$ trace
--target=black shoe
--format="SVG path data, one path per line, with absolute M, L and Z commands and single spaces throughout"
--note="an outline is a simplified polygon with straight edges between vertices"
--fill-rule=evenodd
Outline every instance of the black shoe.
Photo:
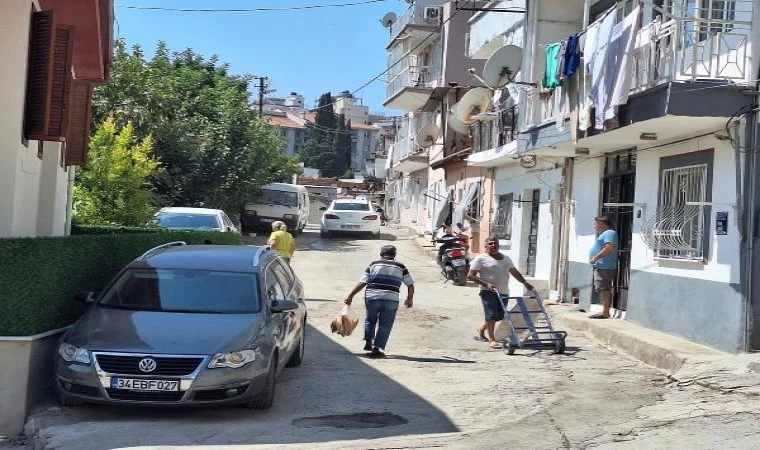
M 372 349 L 372 341 L 373 340 L 369 339 L 365 341 L 367 342 L 366 343 L 363 349 L 365 351 L 371 351 Z
M 374 346 L 368 356 L 371 358 L 383 358 L 386 356 L 385 355 L 379 348 L 375 347 Z

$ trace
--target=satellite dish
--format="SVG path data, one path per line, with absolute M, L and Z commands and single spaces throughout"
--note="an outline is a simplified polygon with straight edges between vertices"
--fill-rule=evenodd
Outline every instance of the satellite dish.
M 381 24 L 386 28 L 390 28 L 391 27 L 396 23 L 397 19 L 397 15 L 392 12 L 388 12 L 390 13 L 385 14 L 382 19 L 380 19 Z
M 537 164 L 537 159 L 536 155 L 525 155 L 520 157 L 520 165 L 524 168 L 529 169 L 535 167 Z
M 491 100 L 492 96 L 491 92 L 486 88 L 476 87 L 467 92 L 458 103 L 455 114 L 459 121 L 467 125 L 474 123 L 477 119 L 478 115 L 486 112 L 491 109 L 492 104 Z
M 457 118 L 457 111 L 459 104 L 458 102 L 451 107 L 451 110 L 448 115 L 447 122 L 448 126 L 457 133 L 465 135 L 469 135 L 470 131 L 469 126 Z
M 437 125 L 433 124 L 429 124 L 420 130 L 417 135 L 417 142 L 418 146 L 424 149 L 432 146 L 436 142 L 440 135 L 440 131 Z
M 521 68 L 522 56 L 522 48 L 512 45 L 506 45 L 496 50 L 488 59 L 484 66 L 483 73 L 483 79 L 488 87 L 499 89 L 512 82 L 515 78 L 517 73 Z

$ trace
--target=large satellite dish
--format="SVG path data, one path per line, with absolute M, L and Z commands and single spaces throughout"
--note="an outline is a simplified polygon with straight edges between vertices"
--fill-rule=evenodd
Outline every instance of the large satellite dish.
M 380 19 L 381 24 L 386 28 L 390 28 L 391 27 L 396 23 L 397 19 L 397 15 L 392 12 L 388 12 L 390 13 L 385 14 L 382 19 Z
M 430 147 L 435 144 L 438 139 L 440 135 L 440 131 L 437 125 L 433 124 L 429 124 L 424 127 L 418 132 L 417 137 L 417 141 L 418 146 L 424 149 Z
M 483 79 L 488 87 L 499 89 L 514 81 L 518 72 L 521 68 L 522 56 L 522 48 L 512 45 L 506 45 L 495 51 L 488 59 L 484 66 L 483 73 Z
M 469 135 L 470 131 L 469 126 L 458 119 L 457 115 L 457 111 L 459 103 L 456 103 L 451 107 L 451 111 L 448 115 L 447 122 L 448 126 L 457 133 L 465 135 Z
M 466 125 L 471 124 L 478 120 L 476 116 L 487 112 L 491 109 L 492 103 L 492 95 L 490 90 L 480 87 L 476 87 L 467 92 L 458 103 L 456 108 L 455 115 L 459 121 Z

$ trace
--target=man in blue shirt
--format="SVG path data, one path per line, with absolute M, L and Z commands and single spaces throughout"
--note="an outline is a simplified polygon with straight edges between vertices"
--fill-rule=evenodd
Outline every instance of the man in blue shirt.
M 610 317 L 610 310 L 612 303 L 612 290 L 617 271 L 618 253 L 618 240 L 616 232 L 610 228 L 608 217 L 601 216 L 594 219 L 594 229 L 598 234 L 594 244 L 590 252 L 590 262 L 594 271 L 594 289 L 598 292 L 603 304 L 603 311 L 597 314 L 591 315 L 590 318 L 595 319 L 606 319 Z

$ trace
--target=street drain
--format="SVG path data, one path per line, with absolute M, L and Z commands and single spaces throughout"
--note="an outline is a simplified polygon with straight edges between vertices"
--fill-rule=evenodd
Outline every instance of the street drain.
M 382 413 L 360 413 L 344 415 L 331 415 L 315 417 L 304 417 L 293 420 L 293 425 L 303 427 L 327 427 L 347 429 L 380 428 L 385 427 L 396 426 L 408 423 L 408 421 L 402 417 L 388 412 Z

